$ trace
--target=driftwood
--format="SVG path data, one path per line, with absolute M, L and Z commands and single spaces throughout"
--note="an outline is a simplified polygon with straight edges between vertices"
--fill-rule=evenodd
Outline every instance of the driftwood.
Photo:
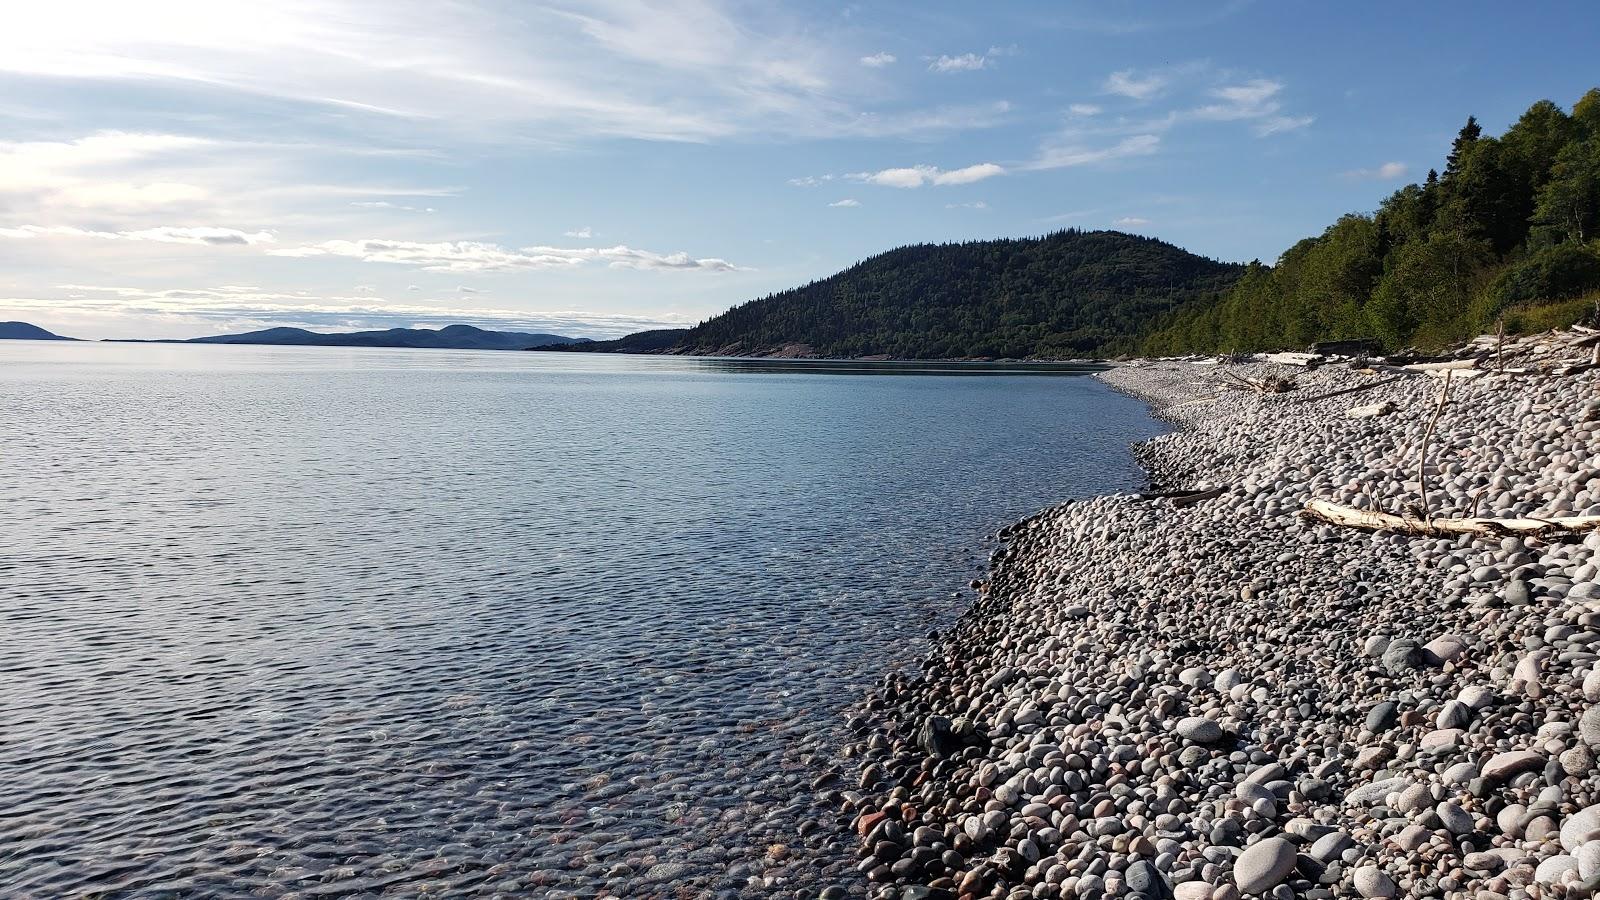
M 1400 380 L 1406 376 L 1396 375 L 1389 378 L 1375 380 L 1356 386 L 1299 399 L 1297 403 L 1309 403 L 1340 396 L 1364 391 Z
M 1283 365 L 1290 365 L 1306 367 L 1312 367 L 1324 361 L 1320 354 L 1300 352 L 1281 352 L 1265 354 L 1263 358 L 1268 362 Z
M 1401 366 L 1406 370 L 1416 372 L 1424 372 L 1471 369 L 1475 368 L 1479 361 L 1478 357 L 1437 362 L 1414 363 Z
M 1143 500 L 1169 499 L 1174 507 L 1183 507 L 1221 496 L 1225 491 L 1224 486 L 1206 489 L 1189 489 L 1158 491 L 1142 493 L 1138 495 L 1138 499 Z
M 1176 507 L 1186 507 L 1207 500 L 1221 496 L 1226 490 L 1222 486 L 1209 489 L 1197 491 L 1181 496 L 1171 497 L 1171 504 Z
M 1391 401 L 1384 401 L 1379 403 L 1349 409 L 1346 414 L 1349 418 L 1366 418 L 1382 416 L 1397 411 L 1397 405 Z
M 1600 516 L 1589 516 L 1544 518 L 1417 518 L 1342 506 L 1328 501 L 1312 499 L 1302 512 L 1305 517 L 1335 525 L 1375 531 L 1380 530 L 1423 536 L 1443 536 L 1467 534 L 1485 536 L 1541 536 L 1586 534 L 1600 529 Z

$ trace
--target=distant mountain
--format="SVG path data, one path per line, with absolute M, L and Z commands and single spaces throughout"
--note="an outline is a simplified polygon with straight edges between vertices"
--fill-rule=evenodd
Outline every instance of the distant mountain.
M 589 342 L 587 338 L 575 338 L 552 334 L 492 331 L 456 323 L 437 330 L 397 328 L 384 330 L 341 333 L 319 333 L 293 327 L 279 327 L 239 334 L 210 336 L 178 341 L 163 341 L 171 343 L 241 344 L 274 345 L 499 350 L 521 350 L 536 346 Z
M 1201 257 L 1159 240 L 1111 231 L 1065 230 L 1042 237 L 902 247 L 868 259 L 826 279 L 739 305 L 687 331 L 653 331 L 567 349 L 589 351 L 693 353 L 703 355 L 859 358 L 873 356 L 923 359 L 1100 357 L 1135 351 L 1139 338 L 1157 322 L 1187 308 L 1209 306 L 1239 278 L 1244 267 Z
M 19 340 L 39 340 L 74 341 L 78 339 L 58 335 L 29 323 L 14 321 L 0 322 L 0 339 Z
M 618 339 L 602 341 L 584 341 L 580 343 L 555 343 L 528 348 L 534 350 L 637 353 L 660 353 L 670 351 L 681 343 L 691 330 L 686 328 L 652 330 L 634 333 Z

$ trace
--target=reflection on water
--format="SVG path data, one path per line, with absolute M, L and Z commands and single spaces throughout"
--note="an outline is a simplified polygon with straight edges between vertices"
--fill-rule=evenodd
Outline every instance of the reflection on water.
M 443 893 L 598 896 L 736 896 L 756 877 L 803 878 L 751 846 L 793 840 L 814 770 L 797 755 L 801 739 L 831 739 L 839 709 L 888 666 L 917 655 L 925 630 L 955 612 L 950 592 L 982 561 L 986 531 L 1068 496 L 1138 485 L 1125 445 L 1156 430 L 1140 406 L 1085 378 L 871 377 L 860 370 L 807 378 L 815 364 L 524 353 L 0 342 L 0 612 L 6 624 L 0 676 L 0 881 L 7 895 L 314 896 Z
M 1001 375 L 1084 375 L 1107 369 L 1107 364 L 1088 362 L 1021 362 L 886 360 L 824 360 L 712 357 L 670 357 L 700 367 L 723 371 L 783 373 L 886 375 L 955 375 L 966 376 Z

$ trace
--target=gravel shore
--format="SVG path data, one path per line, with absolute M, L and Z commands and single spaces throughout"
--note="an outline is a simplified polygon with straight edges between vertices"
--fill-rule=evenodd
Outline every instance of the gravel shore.
M 1318 394 L 1377 380 L 1341 364 L 1307 371 L 1275 366 L 1141 363 L 1099 377 L 1150 402 L 1177 430 L 1135 448 L 1158 485 L 1224 488 L 1220 496 L 1190 505 L 1118 495 L 1067 504 L 1012 526 L 979 598 L 916 670 L 890 675 L 852 720 L 859 789 L 834 792 L 861 840 L 859 868 L 880 898 L 1310 897 L 1585 898 L 1600 884 L 1600 588 L 1592 559 L 1600 539 L 1438 538 L 1372 533 L 1310 522 L 1298 515 L 1309 498 L 1398 513 L 1420 500 L 1417 454 L 1443 382 L 1409 375 L 1358 394 L 1306 402 Z M 1570 376 L 1490 376 L 1455 382 L 1430 442 L 1427 484 L 1433 515 L 1540 516 L 1600 514 L 1600 372 Z M 1223 369 L 1246 378 L 1293 372 L 1298 389 L 1273 395 L 1224 389 Z M 1394 413 L 1356 419 L 1349 408 L 1388 402 Z

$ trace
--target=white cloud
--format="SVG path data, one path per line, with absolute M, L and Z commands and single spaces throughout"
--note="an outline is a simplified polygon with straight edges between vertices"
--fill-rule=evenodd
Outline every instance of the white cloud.
M 1154 134 L 1140 134 L 1127 137 L 1111 145 L 1093 146 L 1067 141 L 1048 142 L 1025 168 L 1035 170 L 1075 167 L 1152 154 L 1156 152 L 1160 144 L 1160 137 Z
M 1127 227 L 1134 228 L 1150 224 L 1150 220 L 1142 217 L 1134 216 L 1125 216 L 1114 220 L 1112 224 L 1117 227 Z
M 1159 117 L 1143 122 L 1122 122 L 1115 126 L 1125 133 L 1135 130 L 1153 133 L 1165 131 L 1182 122 L 1247 122 L 1259 138 L 1305 128 L 1315 120 L 1313 116 L 1284 113 L 1282 96 L 1285 86 L 1281 81 L 1260 77 L 1240 81 L 1230 72 L 1216 70 L 1207 62 L 1193 62 L 1170 67 L 1162 71 L 1142 74 L 1130 69 L 1111 73 L 1103 85 L 1105 92 L 1146 102 L 1160 95 L 1179 92 L 1182 88 L 1203 89 L 1203 96 L 1195 105 L 1175 107 Z M 1087 116 L 1089 108 L 1099 112 L 1097 107 L 1082 108 L 1076 104 L 1068 108 L 1074 115 Z
M 117 81 L 151 90 L 196 89 L 281 112 L 288 103 L 313 108 L 326 123 L 349 118 L 358 130 L 400 137 L 430 128 L 467 139 L 555 142 L 595 138 L 698 141 L 753 134 L 808 136 L 846 133 L 864 105 L 877 103 L 870 86 L 854 82 L 862 60 L 845 31 L 823 27 L 809 17 L 775 6 L 736 6 L 703 0 L 657 0 L 646 2 L 556 0 L 531 6 L 483 1 L 367 0 L 154 0 L 132 5 L 89 0 L 36 3 L 0 33 L 0 70 L 30 78 Z
M 860 202 L 852 198 L 846 198 L 828 204 L 829 207 L 842 208 L 853 208 L 861 206 Z
M 394 203 L 390 201 L 352 201 L 349 206 L 360 208 L 390 210 L 412 212 L 433 213 L 437 210 L 432 207 L 421 207 Z
M 572 268 L 591 262 L 601 262 L 613 268 L 670 271 L 734 271 L 740 268 L 726 260 L 715 258 L 692 258 L 685 253 L 659 254 L 620 245 L 608 248 L 560 248 L 540 246 L 509 248 L 494 244 L 469 241 L 428 242 L 365 239 L 361 240 L 333 240 L 311 245 L 269 251 L 270 255 L 288 257 L 337 257 L 358 259 L 362 261 L 416 266 L 426 271 L 468 272 L 498 272 Z
M 478 289 L 462 285 L 464 286 L 459 286 L 455 289 L 457 293 L 466 294 L 472 294 L 481 293 Z
M 975 202 L 946 204 L 945 209 L 970 209 L 981 210 L 988 209 L 989 205 L 984 201 L 980 200 Z
M 1099 105 L 1083 103 L 1073 103 L 1068 108 L 1072 114 L 1085 117 L 1098 115 L 1104 110 Z
M 981 70 L 989 66 L 988 56 L 971 53 L 966 53 L 957 56 L 941 55 L 931 61 L 929 66 L 929 70 L 944 73 L 950 73 Z
M 651 328 L 693 325 L 691 317 L 676 314 L 646 315 L 565 310 L 523 310 L 399 302 L 360 292 L 350 296 L 326 295 L 304 291 L 272 291 L 249 285 L 223 285 L 212 287 L 153 288 L 67 284 L 57 286 L 50 296 L 0 297 L 0 317 L 56 324 L 73 336 L 138 337 L 177 337 L 239 332 L 277 326 L 303 327 L 331 332 L 396 327 L 433 327 L 462 322 L 495 329 L 601 337 L 617 336 Z
M 861 65 L 873 68 L 882 68 L 891 65 L 897 61 L 897 57 L 887 52 L 880 52 L 867 56 L 861 57 L 859 61 Z
M 411 292 L 419 292 L 423 289 L 419 286 L 414 284 L 406 286 L 406 291 Z
M 175 220 L 189 221 L 248 220 L 305 225 L 318 218 L 345 220 L 355 211 L 432 213 L 434 207 L 397 202 L 397 198 L 452 196 L 460 189 L 381 184 L 369 186 L 353 180 L 335 184 L 306 176 L 311 169 L 335 156 L 370 156 L 371 147 L 236 141 L 157 132 L 101 131 L 65 139 L 34 141 L 0 141 L 0 226 L 32 223 L 92 222 L 95 232 L 128 232 L 144 230 Z M 0 81 L 7 80 L 0 64 Z
M 564 236 L 583 239 L 589 239 L 593 237 L 593 232 L 591 227 L 587 226 L 582 227 L 564 232 Z
M 853 173 L 845 177 L 864 183 L 899 188 L 917 188 L 926 185 L 957 185 L 968 184 L 1007 173 L 1003 167 L 994 163 L 981 163 L 954 170 L 945 170 L 929 165 L 884 169 L 876 172 Z
M 1138 75 L 1133 69 L 1115 71 L 1107 77 L 1102 87 L 1105 92 L 1143 101 L 1153 98 L 1165 88 L 1168 82 L 1166 77 L 1154 73 L 1142 76 Z
M 788 179 L 790 185 L 802 187 L 814 187 L 830 181 L 834 180 L 836 176 L 829 174 L 817 176 L 808 176 Z
M 1311 116 L 1273 116 L 1265 119 L 1254 127 L 1255 133 L 1261 137 L 1266 137 L 1276 134 L 1297 130 L 1311 125 L 1316 119 Z
M 1263 78 L 1257 78 L 1243 83 L 1219 86 L 1208 92 L 1213 101 L 1188 111 L 1185 116 L 1192 119 L 1214 121 L 1254 121 L 1252 129 L 1257 136 L 1263 137 L 1295 130 L 1308 126 L 1314 121 L 1314 117 L 1285 115 L 1281 113 L 1282 103 L 1279 96 L 1285 86 L 1280 82 Z
M 178 135 L 105 131 L 67 141 L 0 142 L 0 205 L 16 210 L 25 206 L 37 211 L 100 211 L 125 213 L 168 208 L 205 197 L 204 188 L 149 173 L 148 167 L 188 151 L 209 146 L 211 141 Z
M 941 172 L 934 176 L 933 183 L 939 185 L 955 185 L 966 184 L 1005 174 L 1005 168 L 993 163 L 982 163 L 955 170 Z
M 1216 101 L 1191 110 L 1189 114 L 1195 119 L 1223 121 L 1264 118 L 1277 112 L 1282 106 L 1276 98 L 1283 88 L 1282 83 L 1266 79 L 1256 79 L 1242 84 L 1227 85 L 1211 89 L 1208 93 Z
M 1384 163 L 1374 168 L 1363 168 L 1351 170 L 1342 174 L 1348 178 L 1362 180 L 1392 180 L 1404 177 L 1408 171 L 1408 167 L 1404 162 L 1393 161 Z
M 23 239 L 46 237 L 92 238 L 110 240 L 143 241 L 210 246 L 253 245 L 273 242 L 275 238 L 271 233 L 263 231 L 247 232 L 236 229 L 204 226 L 200 227 L 179 227 L 169 226 L 123 231 L 98 231 L 69 226 L 22 225 L 14 227 L 0 227 L 0 238 Z

